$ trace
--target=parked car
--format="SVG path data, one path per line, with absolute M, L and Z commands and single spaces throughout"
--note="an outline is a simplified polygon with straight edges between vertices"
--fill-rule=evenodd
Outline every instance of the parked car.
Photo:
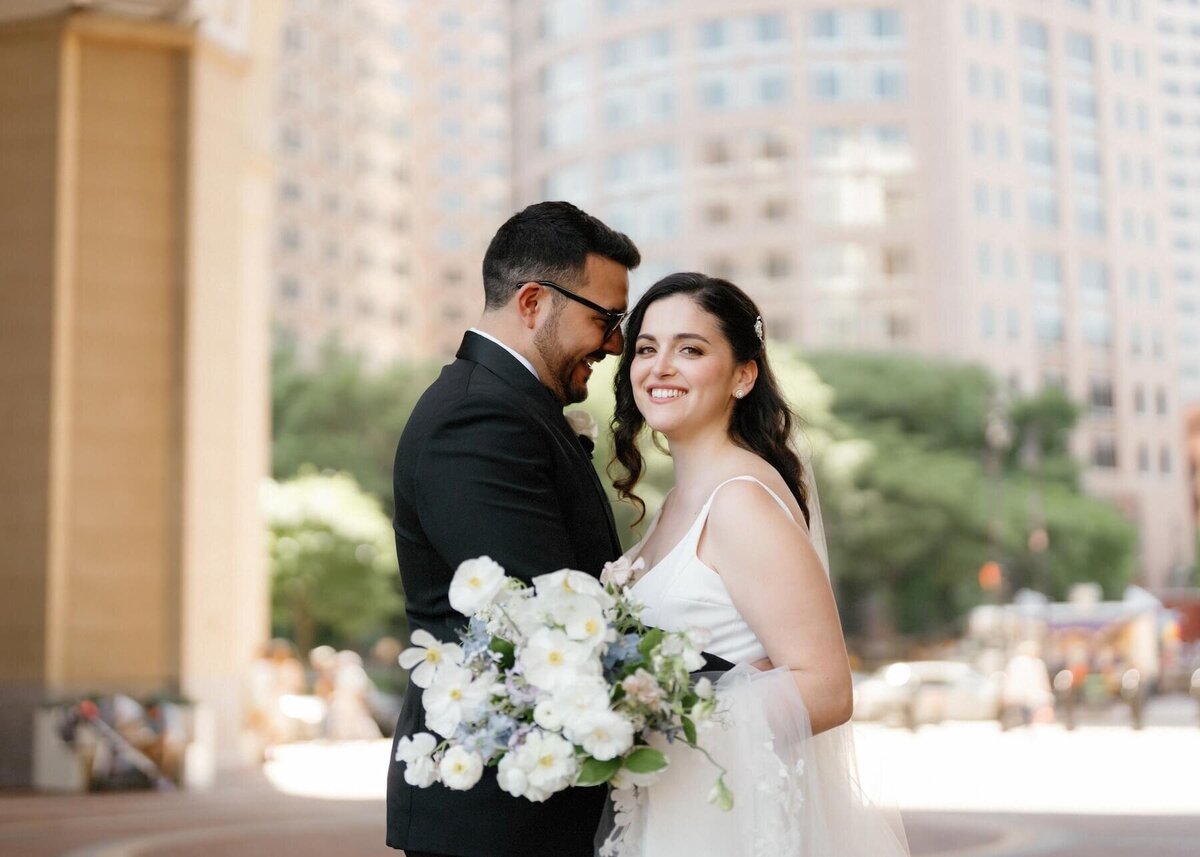
M 854 718 L 861 720 L 876 720 L 914 728 L 919 725 L 952 720 L 988 720 L 997 718 L 1000 704 L 1000 683 L 998 679 L 984 675 L 966 663 L 947 661 L 898 662 L 882 668 L 872 675 L 856 682 L 854 693 Z

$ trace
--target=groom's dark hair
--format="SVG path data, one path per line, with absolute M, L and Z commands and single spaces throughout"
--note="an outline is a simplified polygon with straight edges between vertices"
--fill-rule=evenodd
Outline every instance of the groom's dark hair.
M 515 293 L 517 284 L 538 280 L 553 280 L 576 288 L 584 286 L 580 279 L 589 252 L 601 255 L 630 269 L 637 268 L 641 255 L 631 239 L 568 202 L 547 201 L 531 205 L 509 218 L 499 229 L 491 241 L 483 259 L 482 269 L 487 309 L 495 309 L 506 305 Z

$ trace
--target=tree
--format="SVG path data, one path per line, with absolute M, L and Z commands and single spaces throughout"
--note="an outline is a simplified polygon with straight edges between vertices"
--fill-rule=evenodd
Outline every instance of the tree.
M 436 376 L 438 366 L 426 363 L 396 364 L 380 372 L 366 371 L 360 358 L 330 345 L 322 349 L 314 366 L 307 368 L 299 364 L 293 351 L 284 348 L 274 353 L 272 370 L 272 473 L 277 480 L 293 477 L 304 465 L 351 474 L 363 489 L 379 500 L 386 514 L 392 512 L 392 467 L 397 441 L 419 396 Z
M 268 524 L 272 583 L 272 618 L 275 633 L 294 639 L 301 651 L 309 650 L 318 638 L 343 645 L 367 642 L 368 635 L 390 629 L 387 624 L 400 614 L 403 604 L 394 587 L 397 572 L 391 527 L 377 500 L 361 491 L 353 478 L 346 474 L 321 475 L 308 468 L 299 476 L 286 482 L 265 481 L 260 502 Z

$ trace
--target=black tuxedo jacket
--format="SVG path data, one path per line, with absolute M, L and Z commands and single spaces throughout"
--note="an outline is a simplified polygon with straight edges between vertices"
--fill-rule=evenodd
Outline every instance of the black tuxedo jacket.
M 461 561 L 487 554 L 511 575 L 524 580 L 565 567 L 596 574 L 621 552 L 609 503 L 591 462 L 589 450 L 569 428 L 558 401 L 516 358 L 492 341 L 468 331 L 456 357 L 419 400 L 400 438 L 394 468 L 396 546 L 410 629 L 425 629 L 441 640 L 452 640 L 468 620 L 450 607 L 447 588 Z M 499 790 L 492 768 L 475 788 L 462 793 L 436 785 L 421 790 L 408 785 L 393 754 L 388 776 L 387 843 L 390 847 L 462 857 L 589 857 L 606 794 L 605 788 L 569 788 L 541 804 L 514 798 Z M 408 686 L 395 739 L 425 730 L 419 688 Z

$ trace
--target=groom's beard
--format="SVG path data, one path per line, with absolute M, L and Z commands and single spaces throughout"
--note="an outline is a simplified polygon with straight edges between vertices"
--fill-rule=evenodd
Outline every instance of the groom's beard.
M 544 385 L 548 387 L 558 400 L 565 406 L 584 401 L 588 395 L 587 380 L 590 376 L 590 369 L 581 373 L 580 366 L 585 364 L 586 359 L 597 361 L 606 356 L 603 351 L 597 352 L 580 359 L 574 359 L 566 351 L 557 337 L 560 316 L 556 313 L 535 336 L 534 343 L 546 369 L 547 377 L 542 379 Z M 584 376 L 581 382 L 576 376 L 581 374 Z

